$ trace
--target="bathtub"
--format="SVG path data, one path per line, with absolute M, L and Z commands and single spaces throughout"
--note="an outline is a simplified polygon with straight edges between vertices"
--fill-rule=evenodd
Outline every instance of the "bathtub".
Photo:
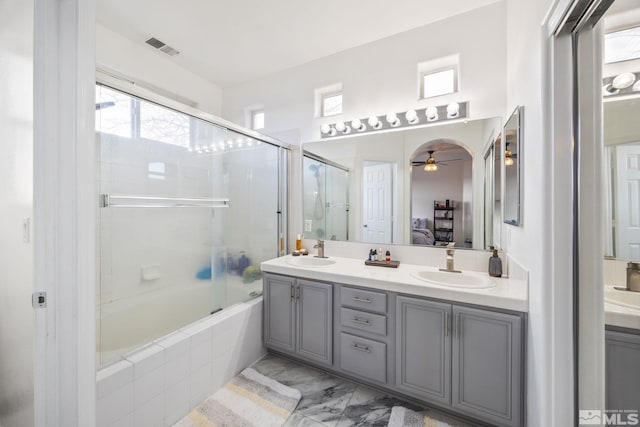
M 244 302 L 235 304 L 215 314 L 208 316 L 132 351 L 97 372 L 96 426 L 133 425 L 148 425 L 171 426 L 241 371 L 263 357 L 266 351 L 262 344 L 262 296 Z
M 208 316 L 214 311 L 224 306 L 227 311 L 232 305 L 247 301 L 261 292 L 262 286 L 261 279 L 249 284 L 244 284 L 239 276 L 226 276 L 226 285 L 213 284 L 209 281 L 197 280 L 179 287 L 166 288 L 106 302 L 100 305 L 97 310 L 97 358 L 98 366 L 104 366 L 119 360 L 125 355 L 155 340 Z

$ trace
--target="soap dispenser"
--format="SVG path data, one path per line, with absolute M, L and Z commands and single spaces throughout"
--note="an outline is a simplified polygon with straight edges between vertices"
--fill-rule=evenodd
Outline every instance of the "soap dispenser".
M 498 255 L 498 249 L 492 246 L 490 248 L 493 252 L 492 256 L 489 258 L 488 271 L 489 275 L 493 277 L 502 277 L 502 263 L 501 259 Z

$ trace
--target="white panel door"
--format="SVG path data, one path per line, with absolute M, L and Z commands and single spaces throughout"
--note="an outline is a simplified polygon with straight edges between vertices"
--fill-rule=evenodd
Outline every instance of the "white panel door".
M 640 260 L 640 143 L 619 145 L 616 151 L 616 184 L 617 206 L 616 243 L 617 248 L 616 253 L 617 258 L 636 261 Z
M 364 165 L 363 170 L 363 226 L 362 241 L 370 243 L 381 243 L 388 244 L 392 243 L 392 229 L 393 219 L 392 215 L 393 211 L 392 202 L 393 198 L 392 189 L 392 163 L 377 163 L 374 165 Z

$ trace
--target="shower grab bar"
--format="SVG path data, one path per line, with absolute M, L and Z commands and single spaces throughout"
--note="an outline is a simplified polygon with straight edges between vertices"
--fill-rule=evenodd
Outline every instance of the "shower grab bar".
M 110 207 L 139 208 L 189 208 L 193 207 L 202 208 L 208 208 L 229 207 L 229 198 L 186 198 L 166 197 L 144 196 L 132 196 L 120 195 L 102 194 L 100 197 L 100 206 L 105 208 Z

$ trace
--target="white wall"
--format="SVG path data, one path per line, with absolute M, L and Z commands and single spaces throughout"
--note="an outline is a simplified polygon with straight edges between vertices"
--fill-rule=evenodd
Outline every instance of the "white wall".
M 33 216 L 33 1 L 9 0 L 0 2 L 0 94 L 0 127 L 2 134 L 0 141 L 0 237 L 0 330 L 0 418 L 0 426 L 33 425 L 33 310 L 31 306 L 31 294 L 33 290 L 33 245 L 23 240 L 23 221 Z
M 554 210 L 552 191 L 558 192 L 568 188 L 565 182 L 554 183 L 547 179 L 553 166 L 552 158 L 558 149 L 549 145 L 543 125 L 547 117 L 543 101 L 547 82 L 544 75 L 546 32 L 542 27 L 544 17 L 551 5 L 552 1 L 509 0 L 507 8 L 507 104 L 503 113 L 506 118 L 518 104 L 524 107 L 524 123 L 522 159 L 523 194 L 522 225 L 518 227 L 502 225 L 502 244 L 510 256 L 530 272 L 527 356 L 527 425 L 533 426 L 550 425 L 573 425 L 573 405 L 571 375 L 571 281 L 553 283 L 550 276 L 551 256 L 558 257 L 570 268 L 571 253 L 555 254 L 551 253 L 552 239 L 564 239 L 567 230 L 550 230 L 550 213 Z M 567 304 L 558 300 L 560 293 L 569 296 Z M 571 200 L 570 187 L 563 199 Z M 566 316 L 556 317 L 555 313 L 564 313 Z M 570 211 L 562 211 L 562 215 L 570 215 Z
M 166 95 L 172 94 L 189 100 L 195 103 L 194 107 L 202 111 L 216 115 L 220 115 L 222 94 L 219 86 L 174 63 L 164 54 L 143 43 L 138 44 L 96 23 L 96 62 L 98 67 L 104 67 L 117 72 L 149 88 L 160 89 Z
M 237 123 L 245 123 L 245 108 L 254 105 L 264 105 L 266 117 L 264 133 L 271 135 L 298 128 L 302 143 L 320 139 L 319 127 L 323 123 L 334 123 L 339 120 L 367 117 L 372 114 L 384 114 L 390 111 L 400 112 L 412 108 L 421 108 L 431 103 L 445 104 L 451 101 L 470 101 L 470 119 L 503 116 L 506 94 L 504 83 L 506 78 L 506 2 L 499 2 L 488 6 L 320 59 L 276 74 L 224 89 L 223 98 L 223 117 Z M 418 99 L 418 63 L 456 54 L 460 54 L 460 89 L 458 93 L 426 101 Z M 314 117 L 314 90 L 335 83 L 342 83 L 344 98 L 344 114 L 323 119 Z M 477 29 L 471 36 L 469 29 Z

